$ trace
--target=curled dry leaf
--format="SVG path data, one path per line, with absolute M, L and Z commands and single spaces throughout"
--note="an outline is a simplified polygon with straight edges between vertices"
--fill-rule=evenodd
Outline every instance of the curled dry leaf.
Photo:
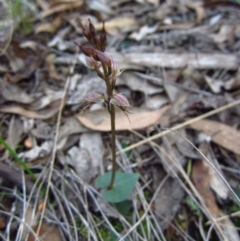
M 213 142 L 225 148 L 230 151 L 234 152 L 236 154 L 240 155 L 240 132 L 238 131 L 234 128 L 225 124 L 220 123 L 220 122 L 208 120 L 204 119 L 206 120 L 200 120 L 194 123 L 190 124 L 191 127 L 197 130 L 203 131 L 206 134 L 210 136 Z
M 219 214 L 219 210 L 213 193 L 210 188 L 210 176 L 208 170 L 208 168 L 204 165 L 204 161 L 196 161 L 193 163 L 192 174 L 192 179 L 195 186 L 198 191 L 204 200 L 207 206 L 213 214 L 217 216 Z
M 130 124 L 127 118 L 123 112 L 119 110 L 116 110 L 116 129 L 117 131 L 121 130 L 136 129 L 134 130 L 147 128 L 149 126 L 157 123 L 165 112 L 165 111 L 170 107 L 166 106 L 162 108 L 154 111 L 148 111 L 134 108 L 134 114 L 133 114 L 129 116 L 131 122 Z M 100 109 L 102 110 L 88 111 L 84 112 L 83 115 L 78 115 L 76 116 L 79 121 L 85 126 L 90 129 L 94 130 L 103 131 L 109 131 L 111 130 L 110 119 L 109 113 L 104 109 Z
M 54 64 L 55 55 L 54 54 L 50 54 L 46 57 L 45 61 L 45 65 L 48 70 L 49 76 L 50 78 L 58 81 L 63 79 L 58 73 L 56 68 Z
M 122 17 L 118 17 L 105 22 L 105 27 L 106 31 L 110 34 L 115 35 L 117 34 L 119 29 L 122 31 L 120 32 L 127 32 L 131 30 L 135 29 L 138 27 L 138 23 L 135 17 L 131 17 L 123 16 Z M 102 29 L 102 23 L 98 23 L 94 25 L 97 31 Z
M 222 215 L 222 213 L 219 209 L 216 202 L 214 195 L 210 188 L 210 180 L 211 178 L 209 172 L 209 168 L 204 165 L 205 161 L 195 161 L 193 165 L 192 172 L 192 178 L 196 188 L 201 195 L 205 202 L 207 207 L 209 208 L 212 214 L 216 217 L 218 217 Z M 228 238 L 224 240 L 233 241 L 240 241 L 239 236 L 236 229 L 231 221 L 227 218 L 219 222 L 224 234 L 224 235 Z
M 55 4 L 51 6 L 50 7 L 50 8 L 42 12 L 41 14 L 43 18 L 47 17 L 53 14 L 66 11 L 71 10 L 78 8 L 80 8 L 83 4 L 84 2 L 80 0 L 77 1 L 73 0 L 75 1 L 70 1 L 66 2 L 66 1 L 58 3 L 60 4 Z
M 57 17 L 51 22 L 47 23 L 43 23 L 36 27 L 35 32 L 37 34 L 43 32 L 54 33 L 60 26 L 63 20 L 63 18 L 58 16 L 59 17 Z
M 205 15 L 205 10 L 201 2 L 193 2 L 189 1 L 186 5 L 190 8 L 194 10 L 196 13 L 197 18 L 196 19 L 196 23 L 198 24 L 204 19 Z

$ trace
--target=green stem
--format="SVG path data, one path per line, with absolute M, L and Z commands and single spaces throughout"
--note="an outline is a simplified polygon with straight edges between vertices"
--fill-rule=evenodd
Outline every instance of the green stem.
M 112 136 L 111 140 L 112 152 L 112 174 L 110 183 L 108 189 L 112 189 L 114 185 L 115 175 L 117 166 L 116 163 L 116 138 L 115 121 L 115 107 L 112 103 L 110 106 L 110 110 L 111 126 L 111 132 Z

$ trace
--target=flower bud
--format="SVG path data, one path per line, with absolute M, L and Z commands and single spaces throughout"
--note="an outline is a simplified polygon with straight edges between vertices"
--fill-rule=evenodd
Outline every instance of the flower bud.
M 96 51 L 96 56 L 94 57 L 95 59 L 96 60 L 101 62 L 103 66 L 107 67 L 111 67 L 111 61 L 110 57 L 103 52 L 99 51 Z
M 88 27 L 82 24 L 81 20 L 79 20 L 77 21 L 79 26 L 82 30 L 84 36 L 88 39 L 90 38 L 90 32 Z
M 93 103 L 101 103 L 105 102 L 105 98 L 104 95 L 97 93 L 93 93 L 91 94 L 84 99 L 87 101 Z
M 106 45 L 107 41 L 106 34 L 105 25 L 104 21 L 103 23 L 102 30 L 100 36 L 100 50 L 104 52 L 105 50 Z
M 89 25 L 89 32 L 92 39 L 94 39 L 94 38 L 96 35 L 96 31 L 94 25 L 92 24 L 90 19 L 88 17 Z
M 116 62 L 112 59 L 111 62 L 111 71 L 110 75 L 113 77 L 119 76 L 118 75 L 118 71 Z
M 96 54 L 96 50 L 93 48 L 89 46 L 84 46 L 80 45 L 75 42 L 76 46 L 77 44 L 78 46 L 85 55 L 89 57 L 94 57 Z
M 89 68 L 92 69 L 97 69 L 99 67 L 100 63 L 100 62 L 97 61 L 92 57 L 85 56 L 86 63 Z
M 120 93 L 116 94 L 115 93 L 112 97 L 111 96 L 110 103 L 116 106 L 127 107 L 131 106 L 130 105 L 126 97 Z

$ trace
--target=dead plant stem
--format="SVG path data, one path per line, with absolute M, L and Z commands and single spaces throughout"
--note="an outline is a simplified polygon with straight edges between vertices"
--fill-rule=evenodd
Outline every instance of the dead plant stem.
M 239 99 L 235 101 L 227 104 L 218 108 L 208 112 L 204 114 L 188 120 L 173 127 L 165 130 L 157 134 L 150 137 L 144 139 L 125 148 L 120 151 L 125 152 L 126 152 L 131 150 L 137 147 L 150 142 L 172 132 L 187 126 L 200 120 L 204 119 L 213 115 L 221 112 L 228 109 L 238 105 L 240 104 L 240 99 Z M 115 154 L 119 155 L 119 151 Z M 129 129 L 130 131 L 132 130 L 130 129 Z

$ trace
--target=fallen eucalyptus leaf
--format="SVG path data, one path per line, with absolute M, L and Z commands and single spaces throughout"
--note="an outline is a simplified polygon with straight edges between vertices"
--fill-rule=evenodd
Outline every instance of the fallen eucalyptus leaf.
M 153 111 L 148 111 L 140 109 L 135 109 L 134 107 L 134 113 L 129 116 L 131 123 L 129 123 L 128 119 L 123 112 L 117 109 L 116 110 L 116 129 L 117 131 L 121 130 L 136 129 L 134 130 L 147 128 L 149 126 L 157 123 L 165 112 L 169 107 L 168 106 L 164 106 L 163 108 Z M 109 114 L 106 109 L 101 109 L 99 110 L 91 111 L 87 111 L 82 114 L 84 115 L 78 115 L 76 116 L 79 121 L 85 126 L 90 129 L 94 130 L 103 131 L 111 131 L 110 118 Z
M 240 132 L 238 131 L 234 128 L 225 124 L 216 121 L 208 120 L 204 119 L 206 120 L 200 120 L 190 125 L 194 129 L 202 131 L 206 134 L 210 136 L 211 136 L 211 140 L 215 143 L 225 148 L 230 151 L 234 152 L 236 154 L 240 155 Z
M 8 106 L 8 105 L 0 107 L 0 112 L 7 113 L 17 114 L 28 117 L 28 118 L 41 119 L 43 120 L 51 117 L 55 114 L 56 114 L 59 109 L 61 103 L 60 99 L 59 101 L 56 101 L 44 109 L 37 111 L 33 111 L 25 109 L 23 107 L 15 105 Z

